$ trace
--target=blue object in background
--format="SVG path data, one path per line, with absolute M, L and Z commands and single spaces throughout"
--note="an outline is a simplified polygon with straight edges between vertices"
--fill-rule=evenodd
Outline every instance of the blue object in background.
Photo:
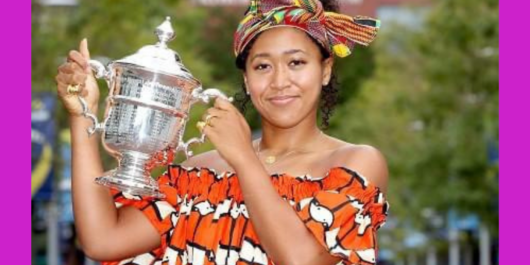
M 41 93 L 32 96 L 31 136 L 32 150 L 31 160 L 32 178 L 32 199 L 37 200 L 51 200 L 53 189 L 53 148 L 55 140 L 55 130 L 54 112 L 56 105 L 56 96 L 50 93 Z

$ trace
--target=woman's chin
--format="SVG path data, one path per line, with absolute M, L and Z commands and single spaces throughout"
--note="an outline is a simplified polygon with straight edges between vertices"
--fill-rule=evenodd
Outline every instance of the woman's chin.
M 293 127 L 300 123 L 301 119 L 301 117 L 290 115 L 276 115 L 278 116 L 269 117 L 268 121 L 271 125 L 284 129 L 292 128 Z
M 262 116 L 267 122 L 276 127 L 282 128 L 284 129 L 293 127 L 300 123 L 306 116 L 308 110 L 297 104 L 293 104 L 288 107 L 277 108 L 279 107 L 273 107 L 269 106 L 269 108 L 264 109 Z

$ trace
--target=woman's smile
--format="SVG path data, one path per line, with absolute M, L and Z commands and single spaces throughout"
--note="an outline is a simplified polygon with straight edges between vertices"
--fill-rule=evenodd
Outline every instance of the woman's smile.
M 277 95 L 279 96 L 275 96 L 268 98 L 268 101 L 272 104 L 276 106 L 285 106 L 293 102 L 299 98 L 299 96 L 283 95 Z

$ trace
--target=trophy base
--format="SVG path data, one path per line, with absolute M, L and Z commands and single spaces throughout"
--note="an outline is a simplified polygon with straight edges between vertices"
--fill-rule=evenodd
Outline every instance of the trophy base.
M 152 197 L 159 198 L 165 198 L 165 194 L 164 194 L 159 191 L 158 184 L 154 180 L 149 183 L 140 183 L 136 180 L 131 180 L 125 179 L 118 174 L 117 175 L 117 170 L 113 170 L 106 172 L 103 176 L 96 178 L 95 182 L 101 185 L 119 190 L 125 193 L 133 195 Z

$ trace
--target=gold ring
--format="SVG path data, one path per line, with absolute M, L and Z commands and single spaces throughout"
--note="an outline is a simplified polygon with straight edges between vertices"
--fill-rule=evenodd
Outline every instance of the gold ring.
M 202 121 L 198 121 L 200 122 L 197 122 L 196 126 L 199 130 L 200 131 L 202 132 L 205 126 L 206 126 L 206 122 Z
M 210 124 L 211 119 L 215 117 L 216 116 L 211 115 L 207 115 L 205 119 L 204 120 L 206 126 L 211 126 L 211 122 Z
M 73 95 L 78 93 L 80 89 L 79 90 L 80 85 L 79 84 L 73 85 L 71 85 L 71 84 L 67 86 L 67 94 Z

